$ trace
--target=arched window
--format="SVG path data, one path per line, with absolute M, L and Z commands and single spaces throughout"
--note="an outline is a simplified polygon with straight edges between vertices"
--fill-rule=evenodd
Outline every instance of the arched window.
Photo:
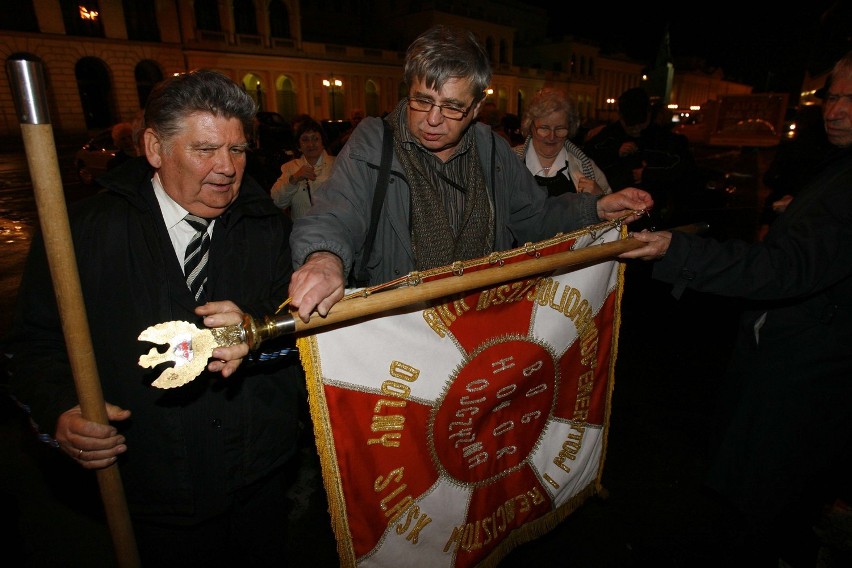
M 233 0 L 233 10 L 235 25 L 235 31 L 237 34 L 250 35 L 258 35 L 256 12 L 253 0 Z
M 262 84 L 260 77 L 252 73 L 247 73 L 242 80 L 242 84 L 244 89 L 255 101 L 258 105 L 258 111 L 262 111 L 265 110 L 263 91 Z
M 217 31 L 222 31 L 221 21 L 220 20 L 217 0 L 195 0 L 194 7 L 194 13 L 196 26 L 198 30 Z
M 508 105 L 507 100 L 508 94 L 507 96 L 507 91 L 503 88 L 498 88 L 498 95 L 497 106 L 501 113 L 506 113 Z
M 485 50 L 493 65 L 499 62 L 495 60 L 495 48 L 493 39 L 490 36 L 486 38 L 485 46 Z
M 330 114 L 330 119 L 334 121 L 344 119 L 345 97 L 345 85 L 342 80 L 336 78 L 332 75 L 329 79 L 324 80 L 323 84 L 327 91 Z
M 143 60 L 136 65 L 134 72 L 137 92 L 140 108 L 144 108 L 151 91 L 156 84 L 163 80 L 163 74 L 160 68 L 156 62 L 149 60 Z
M 75 67 L 75 75 L 87 129 L 94 130 L 109 127 L 114 123 L 113 114 L 112 87 L 107 67 L 103 61 L 94 57 L 84 57 L 78 61 Z
M 517 95 L 517 110 L 516 114 L 520 117 L 523 117 L 524 109 L 525 94 L 522 90 L 518 90 Z
M 101 14 L 97 0 L 61 0 L 61 10 L 67 36 L 68 35 L 76 36 L 99 37 L 104 37 Z
M 501 39 L 499 45 L 499 63 L 506 64 L 510 63 L 508 55 L 508 50 L 507 43 L 505 39 Z
M 291 78 L 281 74 L 276 81 L 276 100 L 278 112 L 289 122 L 297 113 L 296 91 L 294 83 Z
M 122 0 L 125 22 L 129 40 L 148 41 L 160 42 L 160 36 L 156 16 L 156 9 L 154 0 Z
M 289 18 L 289 12 L 286 6 L 282 0 L 271 0 L 269 8 L 270 35 L 274 38 L 291 38 Z
M 365 86 L 365 116 L 381 116 L 380 101 L 380 91 L 378 85 L 372 80 L 367 80 Z

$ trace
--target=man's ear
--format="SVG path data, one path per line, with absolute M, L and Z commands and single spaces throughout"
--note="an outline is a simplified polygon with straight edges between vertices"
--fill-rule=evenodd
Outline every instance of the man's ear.
M 479 114 L 482 107 L 483 101 L 484 103 L 485 98 L 482 98 L 476 103 L 470 113 L 472 117 L 472 121 L 476 119 Z
M 143 145 L 146 157 L 150 165 L 156 169 L 160 168 L 162 164 L 162 159 L 161 154 L 163 151 L 163 145 L 161 139 L 152 128 L 146 128 L 143 134 Z

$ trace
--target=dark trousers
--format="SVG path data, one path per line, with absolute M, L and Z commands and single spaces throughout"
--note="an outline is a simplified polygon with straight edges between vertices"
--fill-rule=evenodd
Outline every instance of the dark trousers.
M 203 567 L 208 568 L 241 566 L 250 567 L 287 567 L 286 548 L 286 532 L 288 520 L 288 503 L 286 499 L 286 492 L 289 480 L 284 467 L 277 472 L 236 493 L 228 510 L 224 513 L 195 524 L 185 525 L 168 524 L 134 520 L 134 531 L 143 568 L 182 568 Z

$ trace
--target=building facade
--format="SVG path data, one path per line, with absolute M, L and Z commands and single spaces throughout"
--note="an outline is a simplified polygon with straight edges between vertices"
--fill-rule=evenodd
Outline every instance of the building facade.
M 42 61 L 46 81 L 51 119 L 57 136 L 81 137 L 138 116 L 153 85 L 169 75 L 203 67 L 219 70 L 244 86 L 262 110 L 278 112 L 287 119 L 302 112 L 321 120 L 345 120 L 356 107 L 375 117 L 390 111 L 405 93 L 402 77 L 403 54 L 412 38 L 436 23 L 460 25 L 476 33 L 491 57 L 495 72 L 490 97 L 502 112 L 522 114 L 526 100 L 544 86 L 560 87 L 574 96 L 580 121 L 604 121 L 614 118 L 612 101 L 625 89 L 642 84 L 643 63 L 621 57 L 603 56 L 593 43 L 569 38 L 553 41 L 538 36 L 547 12 L 512 0 L 395 1 L 204 0 L 19 0 L 13 14 L 0 15 L 0 54 L 4 61 L 23 57 Z M 12 87 L 6 74 L 0 87 L 0 137 L 18 137 L 20 129 L 12 98 Z M 693 88 L 684 75 L 683 104 L 699 104 L 726 90 L 722 80 L 707 82 L 705 89 Z

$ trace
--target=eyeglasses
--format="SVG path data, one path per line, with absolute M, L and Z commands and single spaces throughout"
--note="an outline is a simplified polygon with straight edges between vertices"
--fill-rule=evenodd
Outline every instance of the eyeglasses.
M 567 127 L 560 127 L 552 128 L 548 126 L 535 126 L 535 130 L 538 135 L 544 138 L 548 137 L 552 133 L 559 138 L 563 138 L 568 136 L 569 131 Z
M 430 112 L 433 107 L 438 107 L 441 115 L 445 118 L 459 121 L 465 118 L 469 113 L 476 101 L 473 102 L 467 109 L 463 109 L 450 105 L 439 105 L 429 100 L 412 97 L 408 97 L 408 105 L 411 110 L 422 112 Z

